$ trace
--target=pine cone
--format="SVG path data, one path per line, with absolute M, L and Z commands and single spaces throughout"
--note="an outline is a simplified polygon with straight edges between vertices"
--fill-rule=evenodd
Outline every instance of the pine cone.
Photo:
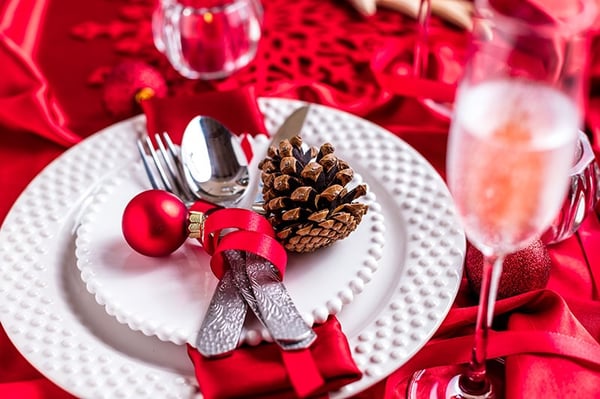
M 353 171 L 347 163 L 335 156 L 333 146 L 327 142 L 319 148 L 312 147 L 305 151 L 302 147 L 302 140 L 299 135 L 288 140 L 281 141 L 279 147 L 271 146 L 265 159 L 260 162 L 259 167 L 262 172 L 264 208 L 267 217 L 275 229 L 278 238 L 287 250 L 295 252 L 311 252 L 319 248 L 328 246 L 336 241 L 344 238 L 354 231 L 367 211 L 369 206 L 353 201 L 367 193 L 366 185 L 362 184 L 349 191 L 345 187 L 353 178 Z

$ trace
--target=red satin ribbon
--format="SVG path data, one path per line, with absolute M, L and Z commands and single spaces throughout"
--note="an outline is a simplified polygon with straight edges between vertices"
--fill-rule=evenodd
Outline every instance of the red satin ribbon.
M 209 253 L 213 253 L 218 243 L 220 234 L 224 230 L 232 228 L 258 232 L 273 237 L 275 234 L 271 224 L 263 217 L 254 212 L 248 210 L 236 208 L 221 208 L 210 214 L 206 220 L 204 226 L 204 233 L 201 241 Z
M 321 374 L 310 350 L 306 349 L 305 350 L 289 351 L 282 351 L 282 358 L 290 380 L 295 391 L 301 398 L 306 397 L 315 392 L 324 385 L 325 381 Z
M 436 60 L 427 77 L 420 77 L 414 76 L 412 62 L 412 53 L 407 54 L 407 49 L 412 49 L 413 43 L 416 38 L 404 37 L 388 40 L 376 53 L 371 61 L 371 69 L 378 84 L 387 92 L 402 96 L 413 97 L 419 99 L 429 99 L 442 103 L 449 103 L 454 101 L 457 86 L 456 82 L 461 73 L 463 55 L 460 48 L 453 48 L 449 45 L 441 45 L 433 55 Z
M 379 84 L 387 90 L 398 95 L 412 97 L 420 99 L 430 99 L 437 102 L 444 103 L 450 103 L 454 101 L 456 90 L 456 85 L 428 79 L 418 78 L 407 76 L 396 76 L 385 74 L 379 70 L 376 76 Z
M 284 277 L 287 260 L 287 253 L 281 244 L 274 238 L 257 231 L 238 230 L 240 231 L 231 232 L 223 236 L 212 255 L 210 263 L 212 272 L 220 279 L 226 271 L 226 267 L 221 252 L 228 250 L 237 250 L 254 253 L 267 260 L 275 266 L 278 272 L 280 279 Z
M 531 327 L 526 330 L 490 331 L 487 354 L 489 359 L 526 354 L 546 354 L 570 359 L 592 369 L 600 370 L 600 348 L 591 340 L 587 340 L 580 336 L 572 336 L 557 332 L 544 329 L 537 329 L 530 321 Z M 464 336 L 451 338 L 432 340 L 414 357 L 390 377 L 386 383 L 386 397 L 394 398 L 399 388 L 402 389 L 410 376 L 417 370 L 428 368 L 468 363 L 473 342 L 472 333 Z M 526 314 L 537 311 L 540 315 L 539 319 L 543 325 L 544 321 L 550 322 L 563 313 L 568 307 L 562 298 L 553 291 L 545 290 L 531 292 L 501 301 L 497 303 L 497 313 L 520 311 Z M 472 307 L 465 309 L 457 309 L 450 312 L 447 319 L 449 323 L 445 323 L 444 330 L 450 330 L 457 329 L 453 319 L 460 324 L 466 324 L 475 317 L 476 307 Z M 573 320 L 577 327 L 581 327 L 577 322 Z
M 221 253 L 227 250 L 238 250 L 257 254 L 273 264 L 276 268 L 282 280 L 287 262 L 287 253 L 283 247 L 275 238 L 275 233 L 270 223 L 267 219 L 253 211 L 237 208 L 222 208 L 205 201 L 198 201 L 190 207 L 191 211 L 203 212 L 206 216 L 203 229 L 203 235 L 199 240 L 207 253 L 211 255 L 210 267 L 217 278 L 221 279 L 225 273 L 227 267 Z M 235 231 L 226 231 L 231 229 Z

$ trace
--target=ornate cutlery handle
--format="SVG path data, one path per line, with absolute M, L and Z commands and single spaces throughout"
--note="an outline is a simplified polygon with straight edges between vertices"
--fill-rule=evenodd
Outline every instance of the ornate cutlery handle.
M 237 347 L 247 311 L 247 304 L 234 283 L 231 269 L 227 270 L 217 286 L 197 337 L 196 346 L 200 353 L 207 357 L 213 357 L 227 354 L 232 351 Z
M 234 281 L 250 308 L 269 331 L 273 339 L 285 350 L 301 349 L 309 346 L 316 339 L 316 335 L 310 326 L 304 321 L 283 284 L 278 277 L 270 263 L 259 256 L 249 252 L 245 253 L 245 261 L 240 251 L 225 251 L 225 255 L 232 267 Z

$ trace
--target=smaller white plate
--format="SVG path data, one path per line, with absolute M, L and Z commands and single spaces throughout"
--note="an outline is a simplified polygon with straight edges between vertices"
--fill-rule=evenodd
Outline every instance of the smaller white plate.
M 132 329 L 177 344 L 187 343 L 195 346 L 198 332 L 218 281 L 211 271 L 209 264 L 210 258 L 195 240 L 189 240 L 179 249 L 167 257 L 153 258 L 138 254 L 128 246 L 121 233 L 121 221 L 124 209 L 133 197 L 148 188 L 148 182 L 141 161 L 106 177 L 84 212 L 77 232 L 76 247 L 77 264 L 87 288 L 99 304 L 104 305 L 107 312 Z M 284 282 L 299 311 L 309 325 L 325 322 L 328 316 L 336 314 L 359 294 L 377 268 L 383 247 L 383 219 L 373 193 L 369 193 L 360 200 L 371 207 L 357 229 L 347 238 L 335 243 L 331 247 L 308 254 L 290 254 Z M 241 342 L 256 344 L 271 338 L 267 330 L 252 318 L 242 333 Z M 355 184 L 360 183 L 360 176 L 355 176 Z

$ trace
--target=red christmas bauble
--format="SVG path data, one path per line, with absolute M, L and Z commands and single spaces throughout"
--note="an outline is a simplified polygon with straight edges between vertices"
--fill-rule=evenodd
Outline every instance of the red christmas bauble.
M 110 112 L 116 116 L 126 116 L 133 115 L 138 109 L 138 105 L 135 98 L 137 93 L 143 89 L 151 89 L 156 97 L 164 97 L 167 93 L 167 85 L 162 75 L 154 68 L 142 61 L 129 60 L 116 65 L 105 78 L 104 84 L 103 97 L 105 105 Z
M 500 299 L 516 295 L 533 290 L 543 288 L 547 285 L 550 275 L 552 264 L 551 258 L 544 244 L 539 239 L 529 246 L 506 257 L 503 264 L 503 269 L 499 284 L 497 297 Z M 470 244 L 467 249 L 465 269 L 467 278 L 470 286 L 478 296 L 481 286 L 482 273 L 483 265 L 483 254 Z
M 177 196 L 162 190 L 149 190 L 136 195 L 127 205 L 122 216 L 122 232 L 126 241 L 132 249 L 144 255 L 155 257 L 166 256 L 180 247 L 187 237 L 187 225 L 188 211 L 185 205 Z

